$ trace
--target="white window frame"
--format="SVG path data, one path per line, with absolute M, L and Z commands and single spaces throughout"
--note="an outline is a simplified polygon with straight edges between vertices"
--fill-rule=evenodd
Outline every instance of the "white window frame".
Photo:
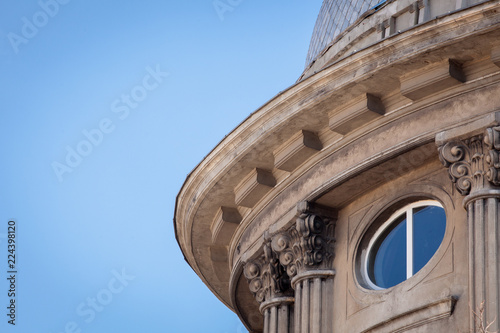
M 382 224 L 372 237 L 366 249 L 362 264 L 363 274 L 365 280 L 369 287 L 370 288 L 376 290 L 382 290 L 387 289 L 378 286 L 370 279 L 369 270 L 370 257 L 372 256 L 373 247 L 385 230 L 391 226 L 397 218 L 401 216 L 404 212 L 406 215 L 406 279 L 407 280 L 414 275 L 413 270 L 413 209 L 425 206 L 435 206 L 445 209 L 440 203 L 434 200 L 421 200 L 407 205 L 398 210 L 389 217 L 387 221 Z

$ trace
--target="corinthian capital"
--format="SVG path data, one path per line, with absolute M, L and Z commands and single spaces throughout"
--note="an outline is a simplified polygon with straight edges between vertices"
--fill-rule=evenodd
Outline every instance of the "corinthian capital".
M 300 273 L 314 269 L 326 269 L 331 268 L 334 255 L 333 247 L 334 239 L 334 225 L 333 213 L 328 216 L 321 216 L 307 208 L 299 209 L 295 226 L 285 232 L 274 236 L 271 243 L 272 248 L 278 255 L 279 262 L 286 268 L 287 275 L 291 278 Z
M 467 195 L 472 191 L 479 190 L 485 187 L 485 169 L 483 135 L 479 135 L 465 140 L 448 142 L 438 148 L 439 153 L 439 157 L 444 166 L 448 167 L 450 177 L 459 192 L 463 195 Z
M 495 187 L 500 185 L 500 126 L 486 128 L 483 134 L 474 136 L 468 139 L 462 140 L 451 141 L 439 147 L 439 156 L 442 163 L 449 168 L 449 174 L 451 179 L 455 184 L 458 191 L 464 196 L 483 189 Z
M 248 281 L 250 290 L 259 303 L 272 300 L 273 298 L 281 296 L 286 296 L 291 293 L 290 284 L 290 279 L 286 273 L 284 267 L 281 265 L 277 256 L 271 249 L 269 242 L 264 245 L 264 253 L 258 258 L 252 261 L 247 262 L 244 267 L 244 275 Z
M 496 186 L 500 186 L 500 152 L 500 126 L 492 127 L 487 129 L 485 133 L 484 140 L 488 148 L 488 153 L 486 157 L 486 161 L 488 168 L 486 175 L 489 182 Z

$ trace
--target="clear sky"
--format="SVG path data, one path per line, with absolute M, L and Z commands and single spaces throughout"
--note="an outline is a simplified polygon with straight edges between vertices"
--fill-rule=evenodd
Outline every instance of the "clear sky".
M 56 0 L 0 0 L 0 157 L 0 332 L 37 333 L 100 332 L 246 332 L 236 316 L 215 297 L 185 262 L 174 238 L 173 217 L 175 198 L 187 175 L 220 140 L 258 107 L 295 82 L 303 70 L 310 39 L 322 1 L 206 0 L 177 1 L 163 0 L 136 1 Z M 15 297 L 9 297 L 8 248 L 8 225 L 11 220 L 16 223 L 15 244 Z M 8 324 L 10 309 L 6 309 L 15 299 L 15 326 Z

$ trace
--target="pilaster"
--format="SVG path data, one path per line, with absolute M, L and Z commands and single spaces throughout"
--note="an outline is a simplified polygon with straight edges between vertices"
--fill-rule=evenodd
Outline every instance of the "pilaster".
M 296 222 L 294 226 L 270 237 L 266 233 L 262 256 L 254 260 L 247 262 L 244 268 L 244 274 L 249 283 L 250 290 L 260 304 L 260 310 L 264 317 L 264 333 L 314 333 L 333 332 L 333 278 L 335 274 L 332 265 L 334 256 L 333 247 L 334 242 L 335 212 L 328 208 L 317 206 L 308 202 L 302 202 L 297 205 Z
M 255 298 L 260 305 L 260 310 L 264 317 L 264 333 L 291 333 L 293 325 L 293 304 L 294 300 L 289 278 L 284 268 L 280 263 L 276 253 L 272 251 L 270 241 L 267 241 L 263 248 L 263 254 L 258 258 L 252 261 L 247 262 L 244 268 L 244 274 L 249 283 L 249 287 Z
M 332 267 L 334 255 L 333 247 L 335 222 L 333 212 L 326 212 L 320 216 L 318 209 L 314 210 L 308 203 L 298 205 L 298 212 L 295 226 L 287 231 L 274 236 L 271 244 L 272 248 L 278 255 L 281 265 L 286 268 L 286 272 L 291 279 L 291 284 L 295 292 L 295 304 L 294 333 L 320 333 L 333 331 L 333 280 L 335 273 Z
M 441 162 L 449 169 L 450 178 L 458 191 L 464 198 L 463 204 L 467 211 L 469 266 L 469 300 L 471 311 L 470 328 L 471 332 L 481 332 L 478 327 L 486 327 L 490 325 L 488 329 L 493 332 L 499 329 L 500 312 L 499 303 L 500 299 L 499 286 L 499 241 L 498 236 L 500 185 L 499 169 L 500 165 L 499 153 L 500 143 L 500 126 L 491 126 L 464 138 L 452 139 L 442 144 L 438 149 Z M 479 309 L 484 306 L 484 315 L 482 319 L 476 315 Z

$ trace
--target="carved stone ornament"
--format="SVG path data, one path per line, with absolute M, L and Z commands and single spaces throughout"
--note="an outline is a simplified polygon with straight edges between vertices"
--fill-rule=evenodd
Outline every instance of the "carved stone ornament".
M 264 245 L 264 252 L 262 256 L 255 260 L 247 262 L 244 268 L 244 274 L 249 283 L 249 287 L 254 296 L 259 303 L 270 300 L 276 297 L 287 295 L 291 293 L 290 278 L 286 273 L 284 267 L 280 264 L 276 255 L 272 250 L 269 242 Z
M 484 187 L 484 175 L 485 173 L 483 147 L 483 136 L 479 135 L 466 140 L 449 142 L 438 148 L 439 153 L 439 157 L 444 166 L 449 168 L 449 174 L 451 179 L 455 184 L 458 191 L 463 195 L 468 195 L 473 190 L 477 190 Z
M 291 279 L 298 274 L 310 270 L 330 269 L 333 261 L 333 237 L 335 225 L 333 218 L 319 215 L 310 211 L 310 203 L 302 202 L 299 206 L 295 225 L 288 230 L 270 237 L 266 234 L 262 253 L 260 257 L 246 263 L 244 267 L 244 274 L 249 283 L 250 290 L 256 299 L 260 303 L 272 300 L 273 298 L 293 295 L 293 290 L 291 286 Z M 332 214 L 329 209 L 321 208 L 314 208 L 319 211 L 323 211 L 322 215 Z
M 489 150 L 488 154 L 486 157 L 486 162 L 489 168 L 486 173 L 486 176 L 489 182 L 496 186 L 500 186 L 500 153 L 499 155 L 500 147 L 500 126 L 488 128 L 485 133 L 484 140 Z
M 272 248 L 278 255 L 279 261 L 286 269 L 287 274 L 291 278 L 302 272 L 313 269 L 331 268 L 333 260 L 334 226 L 334 222 L 316 215 L 303 212 L 297 218 L 295 226 L 286 232 L 274 236 L 271 243 Z
M 455 184 L 458 191 L 464 196 L 476 191 L 489 187 L 500 185 L 500 126 L 485 129 L 484 135 L 478 135 L 466 140 L 449 142 L 439 147 L 439 158 L 444 165 L 449 168 L 449 174 L 451 179 Z

